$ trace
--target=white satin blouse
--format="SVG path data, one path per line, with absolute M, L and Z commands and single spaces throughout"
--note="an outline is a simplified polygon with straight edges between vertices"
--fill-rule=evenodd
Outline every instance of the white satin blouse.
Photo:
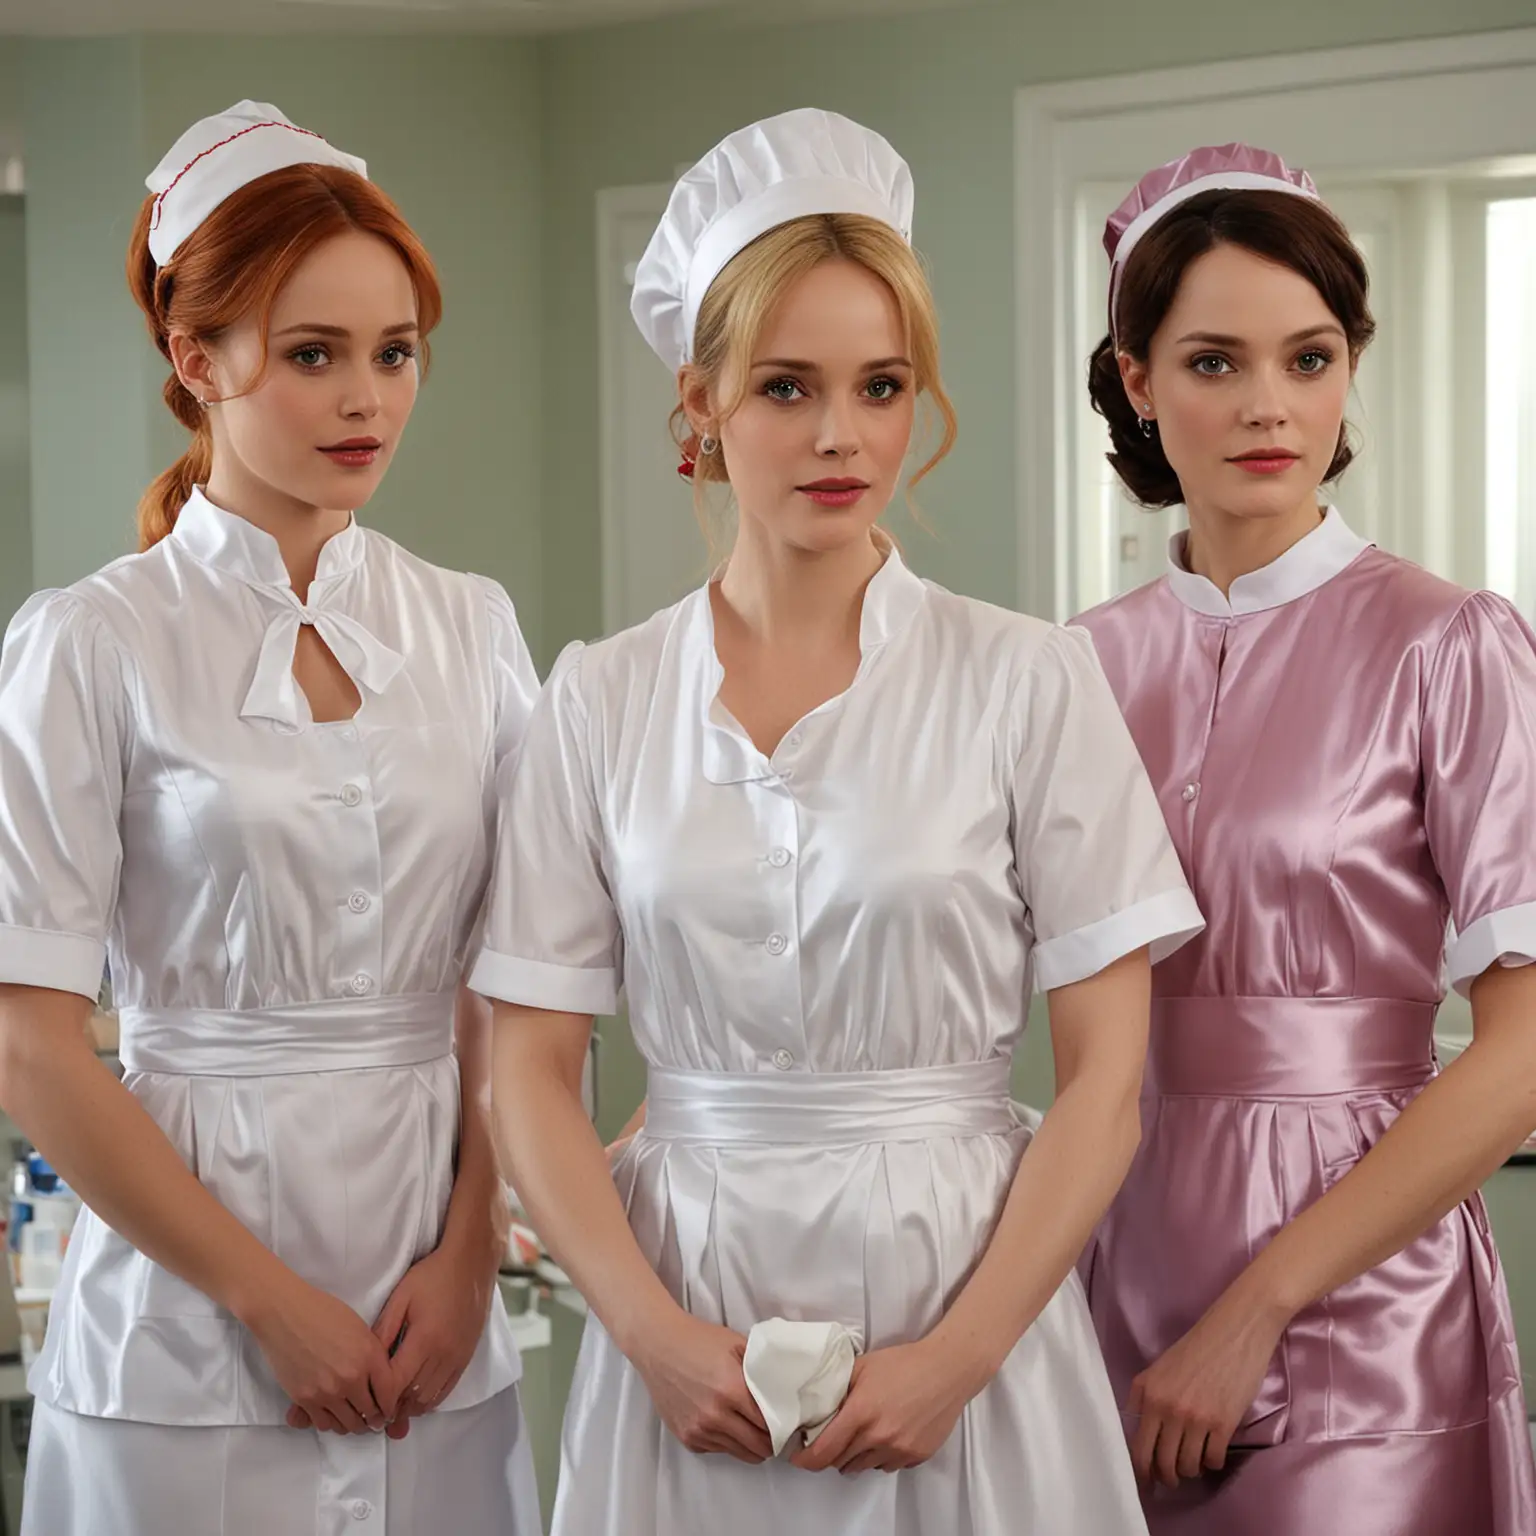
M 436 1245 L 452 1184 L 459 1111 L 453 1008 L 488 876 L 497 769 L 518 746 L 538 685 L 511 603 L 497 583 L 433 567 L 354 521 L 325 545 L 306 601 L 293 593 L 274 539 L 194 492 L 169 538 L 62 591 L 38 593 L 14 619 L 0 661 L 0 981 L 97 995 L 106 961 L 121 1022 L 125 1081 L 213 1194 L 296 1271 L 373 1321 L 406 1269 Z M 144 1257 L 88 1210 L 74 1235 L 31 1388 L 40 1399 L 78 1413 L 172 1424 L 281 1423 L 288 1404 L 255 1344 L 228 1312 Z M 311 622 L 357 685 L 363 702 L 353 721 L 315 724 L 291 673 L 295 635 Z M 518 1356 L 498 1300 L 477 1354 L 445 1408 L 479 1403 L 518 1379 Z

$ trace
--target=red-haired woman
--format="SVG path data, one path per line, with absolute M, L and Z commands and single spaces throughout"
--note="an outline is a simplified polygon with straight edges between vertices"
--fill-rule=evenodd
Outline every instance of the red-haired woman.
M 140 504 L 141 550 L 63 591 L 39 593 L 14 620 L 0 663 L 0 1101 L 85 1200 L 31 1385 L 36 1397 L 23 1529 L 35 1536 L 267 1536 L 286 1531 L 521 1536 L 539 1525 L 518 1396 L 519 1360 L 494 1285 L 506 1214 L 486 1121 L 486 1019 L 459 986 L 486 876 L 496 770 L 517 745 L 537 684 L 509 599 L 496 583 L 432 567 L 353 520 L 389 464 L 418 392 L 418 352 L 441 311 L 436 276 L 421 244 L 357 162 L 263 104 L 245 102 L 188 130 L 155 173 L 129 249 L 129 282 L 173 371 L 165 398 L 195 439 Z M 122 1085 L 94 1059 L 82 1030 L 107 960 L 122 1026 Z

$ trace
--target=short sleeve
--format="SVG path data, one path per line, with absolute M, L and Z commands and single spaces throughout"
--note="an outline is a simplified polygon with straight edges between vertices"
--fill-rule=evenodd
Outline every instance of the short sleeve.
M 1037 651 L 1016 695 L 1014 725 L 1020 744 L 1012 786 L 1015 864 L 1033 926 L 1036 988 L 1043 992 L 1093 976 L 1119 958 L 1147 945 L 1156 963 L 1204 928 L 1203 919 L 1189 890 L 1157 800 L 1087 632 L 1078 628 L 1055 629 Z
M 584 1014 L 610 1014 L 617 1004 L 622 936 L 604 870 L 604 833 L 592 762 L 589 718 L 580 692 L 581 644 L 563 652 L 532 712 L 520 753 L 503 775 L 496 855 L 485 925 L 485 944 L 471 972 L 469 986 L 486 996 L 535 1008 Z
M 491 643 L 492 677 L 496 710 L 496 762 L 499 767 L 520 745 L 539 691 L 538 678 L 511 599 L 501 584 L 487 577 L 475 576 L 474 580 L 483 590 L 488 607 Z
M 15 615 L 0 653 L 0 982 L 75 992 L 95 1000 L 100 993 L 121 865 L 120 811 L 124 776 L 126 695 L 122 655 L 92 611 L 70 593 L 39 592 Z
M 1428 677 L 1421 733 L 1426 832 L 1431 853 L 1447 895 L 1456 933 L 1447 958 L 1448 982 L 1466 996 L 1473 980 L 1493 964 L 1520 965 L 1536 961 L 1536 841 L 1530 830 L 1536 823 L 1536 636 L 1506 600 L 1485 592 L 1470 595 L 1440 643 Z

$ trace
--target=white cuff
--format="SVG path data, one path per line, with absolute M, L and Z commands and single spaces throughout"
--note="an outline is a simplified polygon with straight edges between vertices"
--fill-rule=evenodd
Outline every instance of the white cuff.
M 471 972 L 468 986 L 480 995 L 532 1008 L 586 1015 L 610 1015 L 616 1011 L 618 992 L 616 972 L 612 968 L 592 969 L 562 966 L 519 958 L 486 949 L 481 952 Z
M 1450 947 L 1447 959 L 1448 978 L 1451 986 L 1464 997 L 1470 996 L 1471 982 L 1496 963 L 1511 967 L 1536 963 L 1536 901 L 1502 909 L 1484 915 L 1457 936 Z
M 1092 924 L 1038 944 L 1033 955 L 1036 990 L 1042 993 L 1092 977 L 1116 960 L 1144 946 L 1150 946 L 1152 963 L 1160 962 L 1205 928 L 1205 923 L 1191 892 L 1183 885 L 1137 903 Z
M 77 993 L 96 1003 L 101 993 L 106 960 L 106 945 L 83 935 L 0 924 L 0 983 L 46 988 Z

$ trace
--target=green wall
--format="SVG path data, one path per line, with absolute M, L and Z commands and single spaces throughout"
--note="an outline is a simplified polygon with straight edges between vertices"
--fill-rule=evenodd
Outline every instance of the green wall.
M 0 35 L 0 160 L 21 152 L 21 138 L 22 44 L 19 39 Z
M 24 202 L 21 197 L 0 195 L 0 631 L 31 588 L 32 556 L 30 518 L 30 447 L 28 431 L 26 279 Z
M 154 386 L 147 363 L 154 354 L 124 283 L 124 255 L 144 171 L 140 68 L 143 47 L 136 39 L 28 43 L 24 53 L 24 145 L 27 169 L 27 241 L 33 580 L 40 587 L 72 581 L 132 548 L 133 507 L 152 473 L 147 427 Z

